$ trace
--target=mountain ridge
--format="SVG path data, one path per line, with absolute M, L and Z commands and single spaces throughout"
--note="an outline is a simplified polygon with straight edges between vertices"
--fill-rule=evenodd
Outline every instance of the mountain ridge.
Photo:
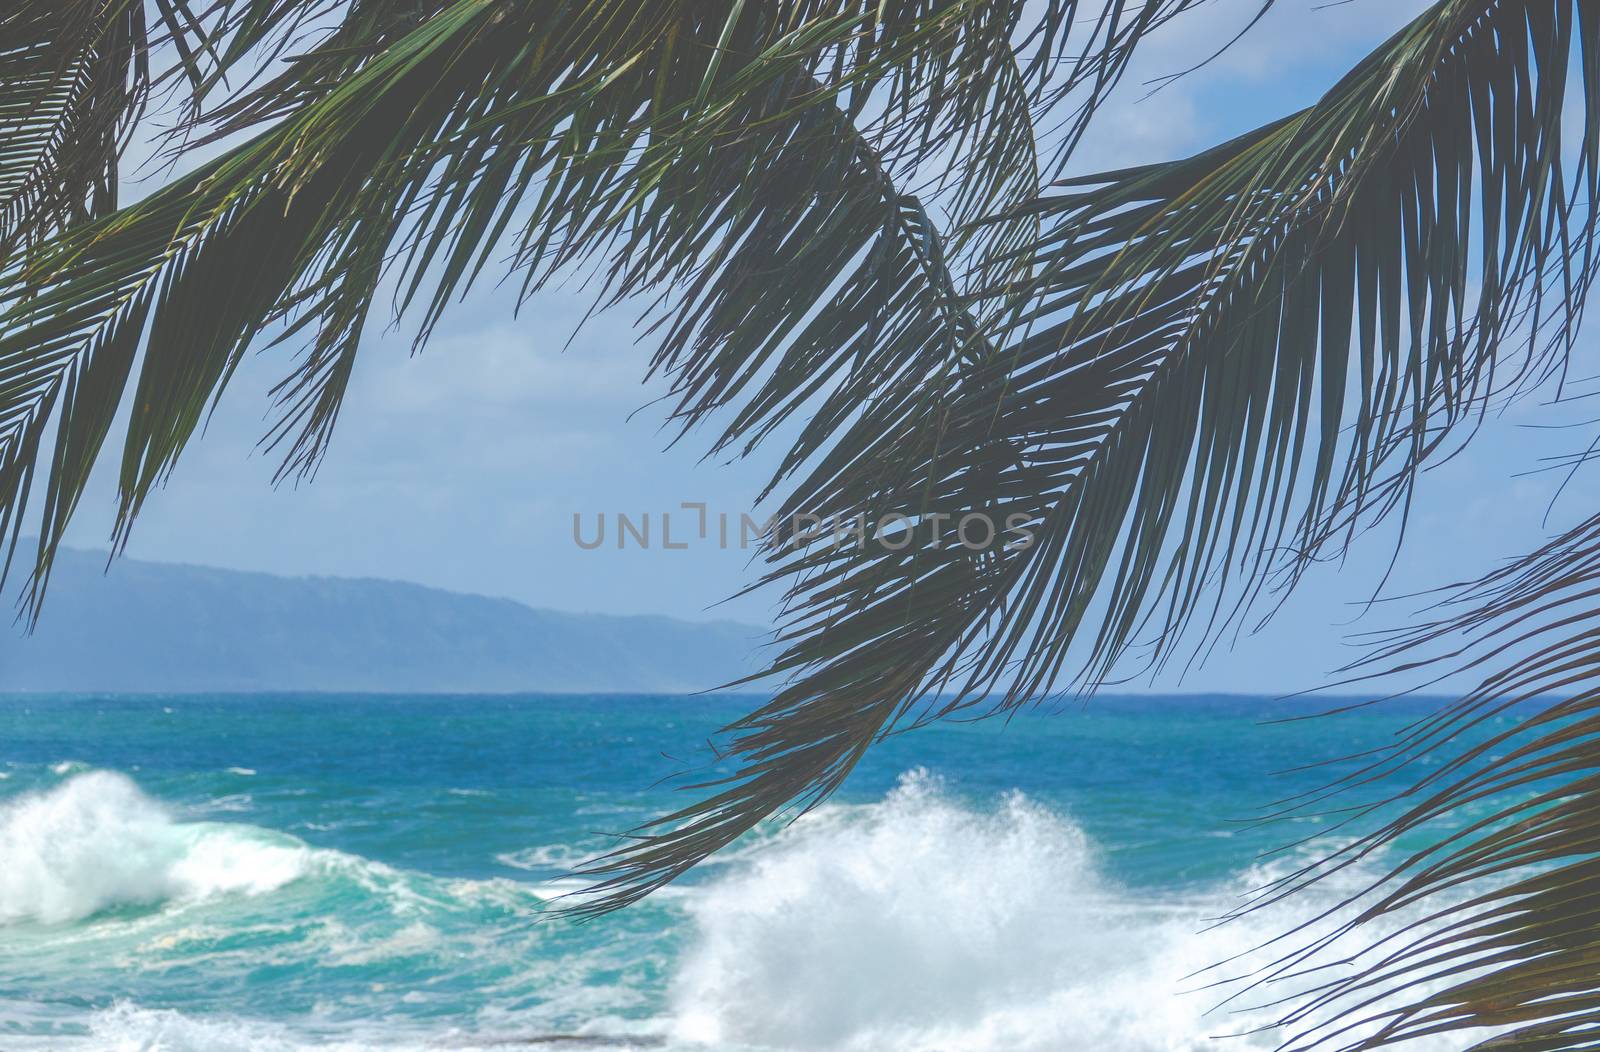
M 419 693 L 548 693 L 686 692 L 710 689 L 758 671 L 758 649 L 768 633 L 759 627 L 728 620 L 694 622 L 657 615 L 616 615 L 537 608 L 512 600 L 371 577 L 289 576 L 188 564 L 117 559 L 106 574 L 106 553 L 66 548 L 58 560 L 40 625 L 31 637 L 16 627 L 0 634 L 0 691 L 173 693 L 271 691 Z

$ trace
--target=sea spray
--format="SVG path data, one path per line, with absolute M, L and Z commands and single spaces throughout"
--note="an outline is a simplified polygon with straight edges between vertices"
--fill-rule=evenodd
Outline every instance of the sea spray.
M 1197 1052 L 1218 1049 L 1217 1036 L 1239 1035 L 1225 1046 L 1251 1052 L 1279 1047 L 1284 1034 L 1266 1028 L 1279 1014 L 1248 995 L 1217 1011 L 1232 986 L 1211 981 L 1248 970 L 1260 947 L 1297 921 L 1314 917 L 1365 877 L 1357 875 L 1288 904 L 1291 910 L 1217 926 L 1213 920 L 1277 872 L 1277 866 L 1247 868 L 1225 888 L 1189 895 L 1138 894 L 1103 877 L 1088 836 L 1069 818 L 1012 791 L 991 808 L 973 807 L 946 792 L 937 780 L 914 770 L 878 805 L 823 807 L 745 857 L 738 868 L 696 890 L 687 902 L 697 933 L 673 981 L 673 1035 L 686 1045 L 805 1052 L 1101 1052 Z M 1412 1052 L 1456 1047 L 1442 1039 L 1406 1046 Z
M 1203 965 L 1200 946 L 1184 951 L 1182 934 L 1193 931 L 1197 911 L 1164 903 L 1139 903 L 1123 897 L 1100 876 L 1088 838 L 1072 821 L 1012 792 L 990 812 L 961 805 L 922 772 L 912 772 L 879 806 L 826 808 L 802 820 L 736 871 L 704 888 L 689 904 L 699 933 L 675 981 L 676 1033 L 682 1040 L 783 1049 L 1178 1049 L 1205 1040 L 1204 1000 L 1173 998 L 1173 985 L 1190 967 Z
M 101 770 L 75 775 L 56 787 L 7 801 L 0 810 L 0 923 L 34 922 L 54 924 L 85 918 L 117 906 L 151 905 L 171 900 L 192 901 L 226 893 L 260 894 L 277 888 L 303 875 L 312 852 L 291 838 L 262 831 L 241 832 L 241 827 L 179 822 L 168 809 L 142 792 L 126 775 Z

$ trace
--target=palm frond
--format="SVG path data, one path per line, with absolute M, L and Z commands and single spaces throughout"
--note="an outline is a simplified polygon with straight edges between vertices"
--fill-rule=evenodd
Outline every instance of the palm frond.
M 0 260 L 73 222 L 109 212 L 116 206 L 117 164 L 122 138 L 138 115 L 149 88 L 148 41 L 142 4 L 77 0 L 73 2 L 13 4 L 0 14 L 0 199 Z
M 499 245 L 512 248 L 529 292 L 563 267 L 605 259 L 606 303 L 641 294 L 656 298 L 664 338 L 654 365 L 675 375 L 684 427 L 743 397 L 773 364 L 823 366 L 822 378 L 881 353 L 870 334 L 902 326 L 932 327 L 948 345 L 965 274 L 990 274 L 1032 234 L 1031 217 L 979 226 L 976 218 L 1013 207 L 1037 191 L 1041 167 L 1032 121 L 1070 94 L 1081 118 L 1116 80 L 1138 38 L 1194 0 L 1167 0 L 1104 12 L 1087 35 L 1072 33 L 1077 4 L 938 2 L 690 5 L 621 0 L 598 4 L 532 4 L 493 0 L 337 4 L 322 0 L 227 0 L 176 20 L 170 33 L 179 69 L 194 85 L 177 148 L 246 139 L 200 171 L 111 216 L 66 230 L 0 276 L 0 525 L 15 542 L 36 489 L 44 506 L 28 607 L 36 615 L 51 558 L 129 381 L 139 375 L 122 464 L 118 544 L 252 343 L 305 338 L 305 349 L 276 392 L 281 415 L 267 440 L 284 455 L 284 473 L 310 472 L 324 448 L 381 282 L 397 283 L 397 312 L 416 304 L 423 341 L 453 296 L 475 280 Z M 848 282 L 847 324 L 801 345 L 787 338 Z M 794 409 L 793 402 L 742 410 L 772 424 Z M 929 178 L 952 149 L 967 163 Z M 51 420 L 58 423 L 50 464 L 40 460 Z M 226 89 L 227 70 L 250 70 L 243 88 Z M 932 181 L 928 202 L 900 187 Z
M 1239 621 L 1268 580 L 1289 587 L 1310 559 L 1337 549 L 1362 525 L 1407 504 L 1417 470 L 1496 394 L 1527 388 L 1560 371 L 1593 274 L 1595 175 L 1593 9 L 1582 4 L 1443 0 L 1387 42 L 1313 107 L 1191 159 L 1063 183 L 1015 213 L 1037 217 L 1043 233 L 1015 259 L 1023 276 L 967 294 L 966 336 L 845 404 L 824 403 L 788 459 L 767 581 L 785 585 L 790 612 L 772 671 L 789 679 L 770 703 L 729 728 L 733 770 L 701 781 L 706 797 L 648 826 L 589 870 L 602 894 L 579 908 L 598 913 L 647 894 L 788 804 L 808 807 L 836 788 L 874 739 L 927 718 L 1002 713 L 1066 682 L 1087 689 L 1107 680 L 1145 631 L 1155 635 L 1145 661 L 1164 662 L 1196 612 L 1206 613 L 1200 648 Z M 783 525 L 798 514 L 841 523 L 905 521 L 913 532 L 853 545 L 806 539 Z M 1032 543 L 934 544 L 936 531 L 969 515 L 1025 526 Z M 1576 162 L 1563 154 L 1562 120 L 1578 104 L 1589 117 Z M 1568 99 L 1569 57 L 1582 46 L 1582 94 Z M 739 418 L 723 441 L 734 442 L 751 424 Z
M 1453 587 L 1433 619 L 1392 634 L 1360 667 L 1379 677 L 1479 673 L 1482 682 L 1462 698 L 1405 728 L 1391 745 L 1288 812 L 1335 809 L 1347 843 L 1267 889 L 1260 904 L 1291 895 L 1359 862 L 1397 854 L 1380 879 L 1347 898 L 1348 920 L 1281 957 L 1257 983 L 1299 979 L 1310 956 L 1333 948 L 1353 966 L 1299 998 L 1283 1022 L 1293 1036 L 1285 1047 L 1366 1049 L 1451 1031 L 1493 1028 L 1473 1049 L 1588 1050 L 1600 1039 L 1600 905 L 1594 886 L 1600 875 L 1600 666 L 1600 521 L 1597 516 L 1477 582 Z M 1368 936 L 1370 926 L 1399 916 L 1404 922 L 1384 939 Z M 1354 1041 L 1347 1030 L 1358 1021 L 1364 1036 Z

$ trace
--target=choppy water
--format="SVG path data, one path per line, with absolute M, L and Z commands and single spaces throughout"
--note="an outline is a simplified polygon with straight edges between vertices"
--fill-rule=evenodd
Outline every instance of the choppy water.
M 1218 996 L 1192 974 L 1325 907 L 1340 890 L 1331 886 L 1282 913 L 1210 929 L 1206 923 L 1295 857 L 1259 863 L 1255 853 L 1312 828 L 1250 829 L 1237 823 L 1298 784 L 1271 771 L 1372 746 L 1416 715 L 1411 708 L 1271 726 L 1259 722 L 1286 710 L 1263 699 L 1099 699 L 1085 709 L 991 725 L 933 727 L 886 742 L 833 802 L 792 826 L 765 832 L 640 907 L 582 926 L 548 916 L 549 902 L 574 889 L 564 870 L 674 799 L 661 778 L 749 698 L 97 698 L 0 699 L 0 1048 L 193 1052 L 541 1047 L 947 1052 L 1273 1048 L 1271 1034 L 1211 1041 L 1266 1019 L 1261 1013 L 1210 1012 Z

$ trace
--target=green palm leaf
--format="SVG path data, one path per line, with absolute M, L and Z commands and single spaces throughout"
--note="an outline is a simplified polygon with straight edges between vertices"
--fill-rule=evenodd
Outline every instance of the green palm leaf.
M 1066 682 L 1090 689 L 1109 678 L 1144 629 L 1155 638 L 1144 660 L 1166 661 L 1192 616 L 1205 613 L 1202 647 L 1242 616 L 1266 581 L 1291 585 L 1308 561 L 1338 548 L 1359 526 L 1406 504 L 1417 471 L 1491 395 L 1534 384 L 1559 369 L 1593 277 L 1595 159 L 1592 10 L 1578 3 L 1439 2 L 1360 65 L 1314 107 L 1189 160 L 1066 182 L 1015 213 L 1039 218 L 1043 234 L 1016 259 L 1024 276 L 967 296 L 974 334 L 854 403 L 855 419 L 821 413 L 785 465 L 795 476 L 779 512 L 852 522 L 904 515 L 921 530 L 919 544 L 797 545 L 782 531 L 771 546 L 769 582 L 786 584 L 790 616 L 773 670 L 790 678 L 772 702 L 730 728 L 734 770 L 702 780 L 708 796 L 651 826 L 591 870 L 605 894 L 580 909 L 602 912 L 661 885 L 789 803 L 811 806 L 838 785 L 874 739 L 927 718 L 1004 712 Z M 1033 544 L 972 549 L 930 543 L 937 524 L 980 513 L 991 521 L 1027 523 Z M 1583 111 L 1591 115 L 1575 164 L 1562 153 L 1570 56 L 1583 40 Z
M 1375 1048 L 1429 1034 L 1489 1026 L 1501 1031 L 1473 1048 L 1533 1050 L 1592 1049 L 1600 1019 L 1600 909 L 1594 886 L 1600 874 L 1600 689 L 1594 684 L 1600 660 L 1595 602 L 1600 574 L 1600 518 L 1592 518 L 1529 555 L 1472 584 L 1455 587 L 1436 618 L 1393 635 L 1368 661 L 1399 663 L 1387 675 L 1477 671 L 1483 680 L 1464 697 L 1410 726 L 1389 746 L 1290 812 L 1337 811 L 1346 844 L 1267 890 L 1264 905 L 1387 850 L 1399 856 L 1380 879 L 1347 899 L 1348 920 L 1285 955 L 1257 981 L 1299 981 L 1309 955 L 1335 949 L 1353 965 L 1336 979 L 1319 982 L 1285 1020 L 1294 1036 L 1288 1047 Z M 1401 917 L 1396 933 L 1379 940 L 1366 935 L 1369 925 Z M 1344 1028 L 1358 1019 L 1373 1035 L 1354 1042 Z
M 120 139 L 135 120 L 149 87 L 148 42 L 142 4 L 67 3 L 14 5 L 0 15 L 0 175 L 0 260 L 69 224 L 115 208 Z
M 588 259 L 606 259 L 607 303 L 645 293 L 666 304 L 655 367 L 675 375 L 684 427 L 757 389 L 764 400 L 740 418 L 774 424 L 799 405 L 797 392 L 757 380 L 780 358 L 831 373 L 913 352 L 918 340 L 958 341 L 960 273 L 1001 274 L 1034 229 L 1030 217 L 981 226 L 969 221 L 1029 198 L 1041 171 L 1031 122 L 1072 94 L 1079 126 L 1124 67 L 1137 38 L 1193 0 L 1166 0 L 1128 12 L 1118 3 L 1066 49 L 1076 5 L 1049 3 L 1021 23 L 1024 5 L 963 2 L 712 6 L 630 2 L 549 6 L 488 0 L 404 4 L 232 0 L 170 18 L 178 67 L 193 85 L 183 140 L 194 146 L 246 139 L 200 170 L 110 217 L 73 227 L 7 269 L 0 299 L 0 526 L 15 540 L 32 496 L 42 500 L 40 538 L 28 603 L 36 614 L 52 556 L 128 384 L 138 375 L 122 464 L 118 542 L 254 342 L 305 338 L 304 350 L 277 390 L 281 414 L 269 437 L 290 473 L 311 471 L 325 445 L 381 281 L 398 283 L 400 310 L 419 300 L 421 340 L 499 246 L 511 246 L 530 292 L 555 271 Z M 843 286 L 849 315 L 805 346 L 788 339 Z M 262 65 L 321 27 L 322 41 L 274 75 Z M 899 188 L 931 166 L 947 170 L 927 203 Z M 222 92 L 222 73 L 255 67 L 244 89 Z M 924 334 L 885 349 L 872 336 L 899 328 Z M 841 404 L 869 390 L 871 374 L 860 374 Z M 934 214 L 966 230 L 948 243 Z M 53 420 L 57 434 L 48 467 L 41 454 Z M 956 149 L 964 165 L 934 164 Z

